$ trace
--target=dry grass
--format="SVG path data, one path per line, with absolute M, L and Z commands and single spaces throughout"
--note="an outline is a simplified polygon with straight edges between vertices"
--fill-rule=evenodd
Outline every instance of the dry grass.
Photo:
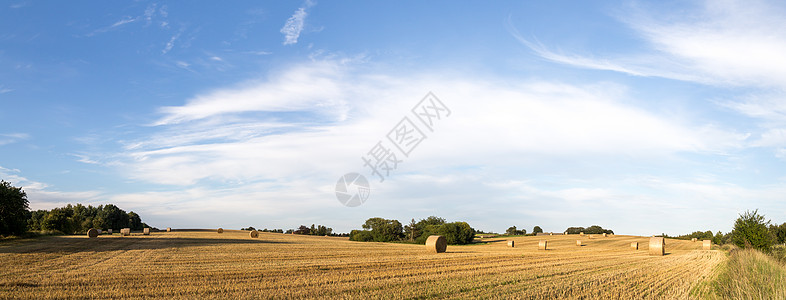
M 248 239 L 248 232 L 227 230 L 221 236 L 212 231 L 194 231 L 159 232 L 155 235 L 90 239 L 85 236 L 54 236 L 0 243 L 0 298 L 54 299 L 59 298 L 267 298 L 287 299 L 300 298 L 532 298 L 540 299 L 569 298 L 595 299 L 688 298 L 692 287 L 709 277 L 727 255 L 718 250 L 700 251 L 701 245 L 687 241 L 668 240 L 668 255 L 653 257 L 642 251 L 629 251 L 630 242 L 638 242 L 646 249 L 648 237 L 615 236 L 604 239 L 582 239 L 585 246 L 575 247 L 576 236 L 517 237 L 482 239 L 488 244 L 447 247 L 447 253 L 435 254 L 424 251 L 424 245 L 353 242 L 340 238 L 260 233 L 260 239 Z M 538 240 L 548 240 L 549 251 L 537 251 Z M 520 247 L 507 248 L 507 240 L 513 240 Z

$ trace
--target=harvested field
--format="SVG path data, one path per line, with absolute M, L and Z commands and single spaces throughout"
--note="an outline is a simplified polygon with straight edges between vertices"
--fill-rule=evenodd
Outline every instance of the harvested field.
M 693 287 L 713 274 L 717 265 L 727 258 L 720 250 L 702 251 L 700 243 L 668 239 L 665 257 L 647 255 L 648 237 L 615 236 L 602 239 L 581 238 L 584 246 L 576 248 L 576 236 L 515 237 L 482 239 L 484 244 L 447 247 L 447 253 L 431 254 L 424 245 L 351 242 L 344 238 L 292 235 L 259 232 L 259 239 L 248 239 L 248 232 L 229 230 L 218 236 L 214 230 L 161 232 L 150 236 L 137 235 L 121 238 L 114 235 L 91 240 L 85 236 L 54 236 L 0 243 L 0 298 L 33 298 L 40 299 L 97 297 L 104 298 L 251 298 L 260 296 L 276 298 L 465 298 L 485 297 L 564 298 L 688 298 Z M 547 240 L 549 251 L 537 251 L 538 240 Z M 641 250 L 631 251 L 630 242 L 638 242 Z M 507 247 L 508 240 L 515 240 L 516 248 Z

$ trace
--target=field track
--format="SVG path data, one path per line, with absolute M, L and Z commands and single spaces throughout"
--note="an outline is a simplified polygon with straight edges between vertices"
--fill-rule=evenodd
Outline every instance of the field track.
M 421 245 L 353 242 L 340 238 L 261 233 L 258 239 L 250 239 L 247 232 L 227 230 L 222 235 L 211 231 L 189 231 L 155 232 L 148 236 L 138 234 L 128 237 L 103 235 L 95 240 L 83 236 L 53 236 L 27 240 L 0 242 L 0 298 L 50 299 L 57 298 L 355 298 L 570 298 L 589 299 L 690 298 L 689 292 L 700 282 L 712 276 L 726 256 L 721 250 L 701 250 L 701 243 L 667 239 L 666 256 L 653 257 L 647 254 L 648 238 L 627 236 L 594 237 L 563 236 L 515 237 L 515 248 L 506 247 L 507 238 L 486 238 L 486 245 L 448 246 L 447 253 L 431 254 Z M 549 251 L 537 251 L 538 240 L 549 240 Z M 639 241 L 639 251 L 629 248 L 632 241 Z M 576 247 L 576 239 L 581 239 L 585 246 Z

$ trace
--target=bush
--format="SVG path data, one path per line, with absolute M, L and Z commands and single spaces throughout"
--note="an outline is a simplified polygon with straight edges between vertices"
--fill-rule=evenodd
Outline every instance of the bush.
M 21 188 L 11 186 L 10 182 L 0 181 L 0 235 L 21 235 L 27 230 L 27 220 L 30 216 L 29 205 L 26 194 Z
M 582 227 L 570 227 L 565 231 L 569 234 L 578 234 L 582 232 L 586 234 L 601 234 L 605 233 L 610 234 L 614 234 L 614 231 L 609 229 L 605 229 L 600 226 L 596 225 L 593 225 L 586 228 Z
M 534 226 L 532 233 L 533 235 L 537 235 L 539 233 L 543 233 L 543 231 L 541 227 L 539 226 Z
M 506 231 L 506 235 L 525 235 L 526 233 L 526 229 L 520 230 L 518 230 L 516 226 L 511 226 L 513 227 L 509 227 Z
M 747 211 L 741 215 L 736 221 L 732 233 L 732 242 L 737 246 L 741 248 L 754 248 L 769 253 L 770 249 L 773 244 L 773 238 L 768 228 L 769 221 L 765 221 L 764 216 L 758 214 L 757 210 L 753 211 Z
M 449 245 L 455 245 L 470 244 L 474 239 L 475 231 L 467 222 L 453 222 L 451 223 L 447 223 L 440 225 L 429 225 L 425 227 L 422 234 L 416 240 L 417 243 L 424 244 L 427 238 L 432 235 L 440 235 L 445 237 Z
M 366 242 L 372 241 L 374 240 L 373 236 L 371 232 L 366 230 L 352 230 L 349 235 L 350 242 L 351 241 L 355 241 Z
M 397 241 L 404 237 L 402 224 L 397 220 L 392 220 L 376 217 L 368 219 L 362 227 L 368 231 L 369 229 L 374 241 L 381 242 Z

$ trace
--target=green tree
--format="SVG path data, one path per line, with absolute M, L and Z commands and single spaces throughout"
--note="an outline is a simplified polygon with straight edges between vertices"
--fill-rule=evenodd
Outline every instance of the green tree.
M 536 235 L 539 233 L 543 233 L 543 231 L 540 226 L 535 226 L 533 229 L 533 234 Z
M 42 229 L 51 231 L 55 231 L 67 234 L 73 234 L 78 231 L 79 225 L 74 223 L 73 212 L 70 205 L 62 208 L 57 208 L 50 210 L 44 218 L 42 224 Z
M 526 229 L 518 230 L 516 226 L 510 226 L 506 231 L 506 235 L 525 235 L 526 233 Z
M 367 230 L 352 230 L 350 233 L 349 237 L 350 241 L 354 241 L 367 242 L 372 241 L 374 240 L 373 236 L 371 232 Z
M 142 230 L 143 228 L 141 217 L 137 214 L 132 211 L 128 213 L 129 227 L 133 230 Z
M 774 239 L 774 243 L 781 244 L 786 243 L 786 222 L 780 225 L 770 225 L 770 231 Z
M 447 242 L 452 245 L 463 244 L 468 244 L 472 242 L 476 232 L 467 222 L 453 222 L 439 225 L 427 225 L 424 229 L 422 235 L 416 239 L 416 243 L 424 244 L 427 238 L 432 235 L 440 235 L 445 237 Z
M 2 180 L 0 183 L 0 235 L 19 235 L 25 232 L 28 224 L 27 219 L 29 215 L 29 202 L 26 194 L 22 188 L 12 186 L 9 182 Z
M 28 220 L 28 230 L 39 231 L 39 230 L 43 230 L 42 226 L 43 220 L 47 214 L 49 212 L 45 210 L 37 210 L 32 212 L 31 211 L 30 217 Z
M 769 221 L 765 221 L 765 217 L 758 214 L 758 210 L 751 211 L 747 211 L 744 213 L 735 221 L 734 228 L 732 232 L 732 242 L 740 248 L 754 248 L 768 253 L 773 243 L 773 238 L 768 229 Z
M 111 204 L 108 204 L 103 206 L 99 206 L 98 211 L 98 216 L 103 219 L 108 229 L 119 230 L 123 228 L 130 228 L 131 226 L 129 216 L 126 212 L 116 206 Z
M 417 236 L 419 236 L 419 232 L 417 227 L 417 223 L 416 223 L 414 218 L 412 218 L 409 224 L 404 226 L 404 231 L 405 235 L 410 241 L 414 241 Z
M 373 237 L 373 240 L 377 242 L 385 242 L 399 240 L 404 237 L 402 224 L 397 220 L 390 220 L 382 218 L 376 217 L 367 220 L 362 226 L 365 229 L 370 231 Z

